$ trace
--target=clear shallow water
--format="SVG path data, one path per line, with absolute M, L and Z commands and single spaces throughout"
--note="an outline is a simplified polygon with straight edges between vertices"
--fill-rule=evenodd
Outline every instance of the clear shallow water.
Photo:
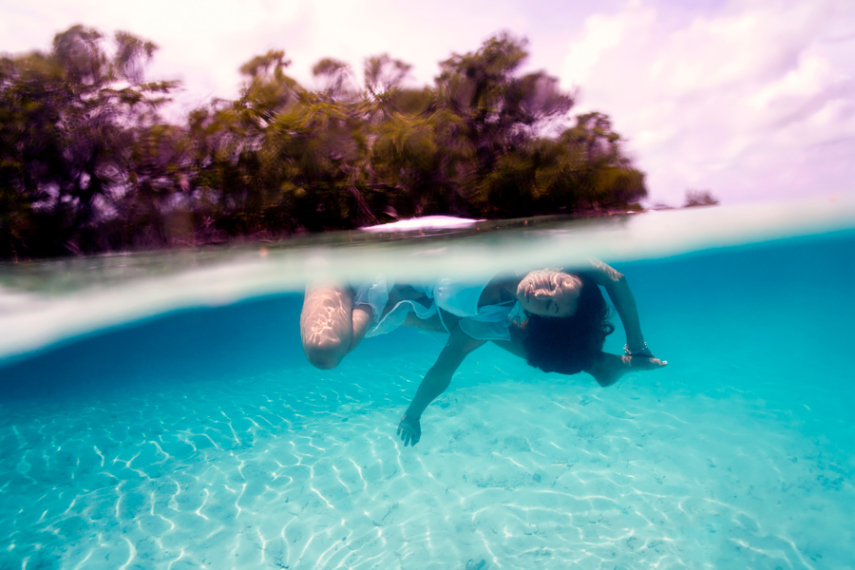
M 568 568 L 843 568 L 855 565 L 855 436 L 851 363 L 855 232 L 843 230 L 813 236 L 618 263 L 636 293 L 648 343 L 671 364 L 665 370 L 632 374 L 603 390 L 589 376 L 544 374 L 491 346 L 470 355 L 444 396 L 426 411 L 420 445 L 405 449 L 394 439 L 397 420 L 441 346 L 437 338 L 412 331 L 368 340 L 335 371 L 319 371 L 306 366 L 298 341 L 299 294 L 270 295 L 233 305 L 179 311 L 54 346 L 0 367 L 0 568 Z M 621 330 L 608 339 L 608 350 L 620 351 Z

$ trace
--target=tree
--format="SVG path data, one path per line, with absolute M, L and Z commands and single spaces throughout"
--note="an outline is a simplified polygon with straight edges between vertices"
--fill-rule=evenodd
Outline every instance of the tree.
M 393 59 L 387 53 L 367 58 L 364 64 L 364 78 L 366 91 L 376 100 L 384 98 L 399 91 L 401 83 L 411 70 L 412 66 L 400 60 Z
M 714 197 L 709 190 L 696 190 L 688 189 L 685 194 L 685 202 L 683 207 L 693 207 L 718 205 L 719 201 Z
M 572 180 L 577 189 L 577 206 L 592 208 L 600 207 L 626 209 L 631 203 L 636 203 L 647 195 L 643 173 L 632 167 L 630 160 L 623 153 L 620 145 L 621 137 L 613 130 L 609 117 L 601 113 L 594 112 L 577 116 L 577 124 L 563 132 L 559 139 L 564 143 L 566 150 L 563 156 Z
M 570 119 L 575 94 L 560 90 L 558 80 L 543 71 L 523 73 L 527 42 L 503 33 L 488 39 L 479 49 L 446 59 L 434 84 L 416 89 L 403 85 L 412 66 L 383 53 L 364 60 L 364 87 L 357 87 L 347 63 L 326 57 L 313 67 L 318 89 L 307 89 L 286 73 L 290 63 L 283 50 L 271 50 L 241 65 L 241 95 L 234 100 L 214 100 L 191 112 L 185 125 L 164 123 L 158 113 L 177 83 L 144 81 L 144 69 L 157 49 L 154 44 L 124 32 L 115 33 L 113 50 L 105 49 L 105 40 L 97 31 L 77 25 L 56 36 L 50 52 L 0 58 L 0 257 L 38 256 L 132 248 L 219 242 L 243 236 L 272 239 L 294 232 L 353 228 L 398 216 L 438 214 L 503 217 L 634 207 L 645 194 L 644 177 L 622 151 L 622 141 L 605 114 L 589 113 Z
M 487 174 L 499 156 L 515 149 L 532 137 L 543 124 L 555 119 L 563 119 L 573 104 L 573 96 L 559 91 L 557 79 L 540 72 L 518 76 L 516 72 L 527 57 L 526 42 L 505 34 L 500 34 L 486 41 L 478 52 L 456 55 L 441 63 L 441 73 L 437 80 L 441 102 L 464 121 L 465 127 L 463 134 L 476 150 L 478 174 Z
M 50 53 L 35 52 L 21 56 L 3 58 L 0 79 L 0 165 L 0 200 L 7 205 L 0 220 L 0 249 L 4 255 L 26 254 L 57 255 L 67 251 L 103 247 L 92 242 L 98 240 L 97 226 L 102 217 L 111 213 L 111 204 L 129 192 L 130 148 L 133 143 L 132 128 L 154 124 L 157 108 L 165 102 L 176 82 L 144 83 L 142 69 L 157 47 L 124 31 L 115 35 L 115 53 L 109 57 L 103 47 L 103 37 L 97 31 L 78 25 L 56 35 Z
M 322 82 L 323 86 L 318 95 L 328 101 L 336 101 L 345 99 L 352 100 L 360 95 L 353 88 L 351 80 L 352 73 L 349 65 L 341 61 L 330 58 L 324 58 L 315 64 L 312 69 L 312 73 L 314 77 Z

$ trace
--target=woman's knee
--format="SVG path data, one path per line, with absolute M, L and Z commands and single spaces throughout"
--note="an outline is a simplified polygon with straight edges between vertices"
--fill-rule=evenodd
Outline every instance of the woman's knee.
M 307 342 L 304 341 L 303 346 L 308 362 L 316 368 L 327 370 L 336 368 L 347 353 L 347 348 L 340 339 L 325 338 Z
M 315 286 L 307 289 L 301 316 L 301 334 L 304 351 L 309 362 L 314 366 L 321 369 L 331 369 L 337 366 L 350 349 L 352 333 L 352 292 L 349 288 L 336 286 Z

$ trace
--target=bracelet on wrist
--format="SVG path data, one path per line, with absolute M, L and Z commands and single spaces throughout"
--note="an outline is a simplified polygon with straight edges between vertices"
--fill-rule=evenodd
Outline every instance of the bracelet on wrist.
M 626 355 L 631 357 L 638 354 L 646 351 L 649 352 L 648 344 L 644 342 L 641 347 L 635 350 L 631 350 L 629 347 L 629 344 L 625 344 L 624 349 Z

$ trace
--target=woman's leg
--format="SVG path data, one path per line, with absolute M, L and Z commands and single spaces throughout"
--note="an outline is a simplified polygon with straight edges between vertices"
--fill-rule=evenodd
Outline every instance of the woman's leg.
M 349 286 L 327 285 L 311 285 L 307 287 L 300 320 L 302 345 L 308 360 L 313 366 L 322 369 L 331 369 L 337 367 L 346 354 L 350 352 L 361 341 L 373 319 L 372 309 L 366 305 L 353 306 L 353 291 Z

